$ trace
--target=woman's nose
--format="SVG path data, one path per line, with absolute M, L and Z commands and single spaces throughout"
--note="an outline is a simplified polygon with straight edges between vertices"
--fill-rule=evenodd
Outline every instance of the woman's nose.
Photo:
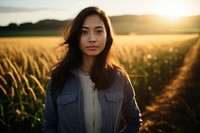
M 91 33 L 89 37 L 89 42 L 93 43 L 96 42 L 96 38 L 94 34 L 95 33 Z

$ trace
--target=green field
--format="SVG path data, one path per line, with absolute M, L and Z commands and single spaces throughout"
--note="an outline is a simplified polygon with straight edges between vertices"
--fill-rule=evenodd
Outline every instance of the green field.
M 0 31 L 0 37 L 21 37 L 30 36 L 28 37 L 33 36 L 59 36 L 61 35 L 61 31 L 57 30 L 20 30 L 18 31 Z
M 0 38 L 0 98 L 0 107 L 1 115 L 0 119 L 2 130 L 13 132 L 21 132 L 26 131 L 31 133 L 43 131 L 43 111 L 45 104 L 45 90 L 48 80 L 48 74 L 50 67 L 58 61 L 63 55 L 62 51 L 63 49 L 57 48 L 58 44 L 62 42 L 62 38 L 58 37 L 11 37 L 9 38 Z M 197 43 L 198 35 L 132 35 L 130 36 L 117 36 L 115 44 L 113 48 L 113 55 L 116 61 L 123 66 L 128 73 L 135 89 L 137 101 L 142 112 L 144 112 L 146 107 L 164 88 L 178 72 L 179 68 L 183 65 L 183 60 L 190 47 Z

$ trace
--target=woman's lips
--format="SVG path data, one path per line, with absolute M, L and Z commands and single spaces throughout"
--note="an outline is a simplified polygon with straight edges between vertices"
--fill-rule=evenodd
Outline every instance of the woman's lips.
M 85 47 L 88 48 L 90 50 L 95 50 L 99 47 L 97 46 L 89 46 Z

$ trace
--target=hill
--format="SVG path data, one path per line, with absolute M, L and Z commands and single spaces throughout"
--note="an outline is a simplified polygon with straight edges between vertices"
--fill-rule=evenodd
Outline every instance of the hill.
M 183 17 L 176 21 L 170 21 L 161 17 L 162 16 L 150 15 L 123 15 L 121 16 L 114 16 L 110 17 L 113 27 L 117 35 L 118 34 L 161 34 L 182 33 L 186 34 L 191 33 L 199 33 L 200 31 L 200 16 Z M 0 36 L 23 36 L 27 35 L 28 36 L 47 36 L 51 35 L 56 36 L 61 34 L 62 29 L 68 25 L 69 25 L 72 20 L 71 19 L 62 21 L 56 20 L 47 19 L 34 23 L 27 22 L 18 25 L 14 23 L 11 23 L 7 26 L 0 26 Z

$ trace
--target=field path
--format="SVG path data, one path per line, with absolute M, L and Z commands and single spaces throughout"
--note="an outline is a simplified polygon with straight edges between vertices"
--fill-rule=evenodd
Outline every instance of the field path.
M 147 111 L 143 113 L 143 123 L 140 133 L 156 133 L 160 132 L 165 133 L 173 132 L 180 133 L 186 133 L 190 132 L 195 133 L 200 132 L 200 76 L 200 38 L 195 45 L 191 47 L 189 51 L 186 55 L 184 61 L 184 65 L 180 69 L 179 73 L 169 85 L 164 88 L 162 95 L 156 97 L 150 106 L 147 107 Z

